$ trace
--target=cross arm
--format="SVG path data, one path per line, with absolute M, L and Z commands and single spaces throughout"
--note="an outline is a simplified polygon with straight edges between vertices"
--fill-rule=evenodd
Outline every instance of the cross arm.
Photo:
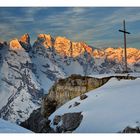
M 131 33 L 123 30 L 118 30 L 121 32 L 128 34 L 129 34 Z

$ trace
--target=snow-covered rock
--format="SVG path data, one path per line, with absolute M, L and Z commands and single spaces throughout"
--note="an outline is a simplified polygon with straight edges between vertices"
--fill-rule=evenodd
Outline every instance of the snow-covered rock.
M 70 101 L 65 104 L 56 110 L 49 118 L 51 121 L 51 127 L 55 129 L 55 130 L 62 127 L 63 125 L 63 121 L 61 121 L 56 125 L 53 123 L 55 116 L 61 116 L 67 113 L 71 113 L 82 112 L 83 118 L 79 126 L 72 132 L 77 133 L 91 133 L 89 132 L 96 133 L 112 133 L 121 132 L 128 126 L 132 128 L 139 127 L 140 117 L 140 113 L 139 109 L 140 103 L 140 93 L 139 95 L 140 87 L 140 80 L 139 78 L 134 80 L 117 80 L 116 78 L 112 78 L 106 84 L 99 88 L 94 90 L 87 93 L 85 94 L 89 97 L 81 101 L 79 96 Z M 77 106 L 73 106 L 75 102 L 81 103 Z M 68 107 L 71 106 L 70 108 Z

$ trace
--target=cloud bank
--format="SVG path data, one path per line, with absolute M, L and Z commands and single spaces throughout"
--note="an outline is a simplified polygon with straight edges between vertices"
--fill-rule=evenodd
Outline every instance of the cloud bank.
M 80 7 L 58 7 L 30 8 L 32 7 L 24 8 L 13 7 L 9 8 L 1 7 L 0 10 L 0 40 L 8 40 L 16 37 L 20 37 L 23 33 L 29 33 L 31 36 L 33 42 L 39 33 L 44 33 L 48 34 L 49 33 L 55 36 L 65 36 L 74 41 L 84 41 L 90 45 L 98 48 L 107 47 L 117 47 L 123 45 L 123 35 L 117 31 L 122 27 L 122 22 L 125 18 L 127 25 L 128 30 L 133 34 L 128 37 L 128 47 L 135 47 L 140 48 L 140 43 L 139 39 L 140 33 L 139 29 L 140 21 L 140 8 L 119 8 L 115 7 L 110 8 Z

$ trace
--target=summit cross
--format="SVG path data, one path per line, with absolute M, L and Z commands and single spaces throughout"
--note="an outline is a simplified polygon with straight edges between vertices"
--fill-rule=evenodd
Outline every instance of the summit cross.
M 123 72 L 128 73 L 127 60 L 127 55 L 126 42 L 126 34 L 130 34 L 130 32 L 127 32 L 126 29 L 125 24 L 125 20 L 123 20 L 123 30 L 120 30 L 118 31 L 124 33 L 124 49 L 125 63 L 125 71 Z

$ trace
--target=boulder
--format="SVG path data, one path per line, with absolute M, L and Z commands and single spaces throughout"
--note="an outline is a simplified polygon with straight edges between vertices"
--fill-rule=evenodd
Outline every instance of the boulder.
M 79 102 L 75 102 L 73 106 L 74 106 L 74 107 L 79 105 L 80 103 Z
M 56 115 L 54 118 L 53 123 L 53 125 L 58 125 L 58 124 L 61 120 L 61 116 L 60 115 Z
M 61 125 L 56 127 L 56 132 L 62 133 L 63 132 L 71 132 L 75 130 L 80 124 L 83 118 L 83 114 L 82 116 L 81 112 L 76 112 L 78 113 L 67 113 L 61 116 L 62 122 L 62 124 Z
M 87 98 L 88 96 L 86 94 L 82 94 L 81 96 L 80 94 L 80 100 L 83 100 Z
M 129 127 L 127 127 L 121 132 L 124 133 L 140 133 L 140 128 L 138 127 L 133 128 L 128 126 Z

